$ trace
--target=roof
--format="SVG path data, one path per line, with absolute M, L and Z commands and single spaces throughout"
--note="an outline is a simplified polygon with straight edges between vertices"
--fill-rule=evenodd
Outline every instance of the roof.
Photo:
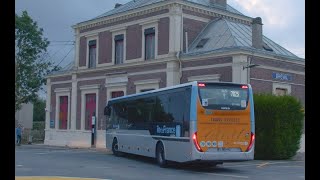
M 190 45 L 188 51 L 189 55 L 203 54 L 204 52 L 215 51 L 226 49 L 230 50 L 236 48 L 248 49 L 263 52 L 270 54 L 282 56 L 297 59 L 295 58 L 300 58 L 292 53 L 271 40 L 265 36 L 263 36 L 263 42 L 266 44 L 264 45 L 266 49 L 257 49 L 252 47 L 252 29 L 250 25 L 240 23 L 231 21 L 223 18 L 219 18 L 211 21 L 207 25 L 198 36 Z M 272 51 L 269 50 L 272 49 Z
M 92 20 L 113 15 L 131 10 L 146 6 L 152 4 L 161 3 L 159 2 L 168 1 L 166 0 L 132 0 L 125 4 L 124 4 L 117 8 L 115 8 L 107 12 L 92 19 L 90 20 Z M 214 9 L 221 9 L 221 7 L 217 5 L 215 5 L 211 3 L 210 4 L 208 0 L 183 0 L 183 1 L 192 3 L 200 5 Z M 222 10 L 224 10 L 235 14 L 242 15 L 244 15 L 229 5 L 227 5 L 227 8 Z

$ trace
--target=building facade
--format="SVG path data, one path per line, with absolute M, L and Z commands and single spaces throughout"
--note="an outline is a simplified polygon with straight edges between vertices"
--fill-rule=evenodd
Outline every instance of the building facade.
M 118 5 L 112 10 L 90 20 L 74 25 L 75 35 L 75 58 L 74 62 L 59 72 L 47 76 L 47 87 L 45 144 L 66 146 L 91 147 L 91 117 L 95 114 L 97 133 L 95 147 L 105 147 L 105 132 L 106 120 L 103 112 L 107 101 L 111 98 L 165 87 L 197 80 L 212 82 L 222 81 L 227 82 L 250 83 L 256 93 L 290 94 L 296 97 L 304 104 L 305 98 L 305 60 L 298 57 L 263 35 L 263 26 L 261 18 L 252 18 L 242 14 L 227 4 L 227 0 L 152 0 L 148 1 L 140 0 L 134 0 L 122 5 Z

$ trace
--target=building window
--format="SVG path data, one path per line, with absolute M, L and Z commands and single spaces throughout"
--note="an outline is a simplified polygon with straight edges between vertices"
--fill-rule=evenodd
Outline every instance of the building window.
M 116 35 L 114 39 L 115 43 L 115 64 L 121 64 L 123 63 L 124 55 L 124 35 L 122 34 L 120 35 Z
M 124 92 L 122 91 L 113 91 L 111 94 L 111 98 L 114 98 L 124 96 Z
M 155 59 L 155 28 L 153 27 L 154 28 L 149 28 L 144 30 L 145 42 L 145 60 Z
M 288 89 L 284 88 L 276 88 L 275 91 L 275 95 L 279 96 L 283 96 L 288 94 Z
M 96 66 L 96 40 L 93 40 L 89 41 L 89 60 L 88 67 L 91 68 L 95 68 Z

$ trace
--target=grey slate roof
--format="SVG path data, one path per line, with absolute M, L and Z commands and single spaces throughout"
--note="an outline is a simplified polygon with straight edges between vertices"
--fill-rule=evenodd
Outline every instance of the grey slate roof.
M 91 20 L 113 15 L 131 10 L 145 6 L 152 4 L 159 3 L 163 1 L 168 1 L 166 0 L 132 0 L 125 4 L 124 4 L 117 8 L 115 8 L 107 12 L 92 19 Z M 184 1 L 193 3 L 208 7 L 212 8 L 216 8 L 221 9 L 221 7 L 209 3 L 209 0 L 184 0 Z M 244 15 L 229 5 L 227 5 L 226 11 L 237 14 L 242 15 Z
M 300 58 L 295 55 L 279 45 L 271 40 L 265 36 L 263 36 L 263 42 L 270 47 L 274 51 L 268 51 L 264 49 L 260 50 L 256 49 L 252 47 L 252 31 L 251 26 L 240 23 L 234 22 L 223 18 L 219 18 L 208 23 L 207 25 L 189 47 L 188 51 L 188 55 L 202 54 L 205 52 L 221 50 L 226 49 L 234 49 L 239 48 L 251 50 L 256 50 L 258 51 L 281 56 L 295 58 Z M 201 40 L 202 39 L 208 39 L 202 48 L 196 47 Z

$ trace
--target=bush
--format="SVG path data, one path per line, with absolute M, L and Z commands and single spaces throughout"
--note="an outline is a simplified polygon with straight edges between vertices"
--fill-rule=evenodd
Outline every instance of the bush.
M 268 94 L 254 94 L 255 110 L 256 131 L 255 150 L 255 159 L 271 159 L 275 160 L 288 159 L 294 156 L 300 147 L 300 139 L 302 134 L 303 126 L 303 121 L 304 115 L 302 111 L 301 112 L 302 107 L 301 103 L 297 99 L 292 96 L 276 96 Z

